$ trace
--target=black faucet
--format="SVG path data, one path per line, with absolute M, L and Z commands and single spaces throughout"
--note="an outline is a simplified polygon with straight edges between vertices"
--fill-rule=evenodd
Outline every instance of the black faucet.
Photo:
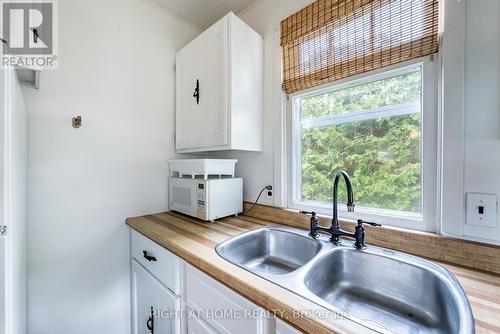
M 304 214 L 311 214 L 312 216 L 310 222 L 310 236 L 315 239 L 318 237 L 319 233 L 325 233 L 331 236 L 330 241 L 334 244 L 339 246 L 342 242 L 341 237 L 349 237 L 355 239 L 354 247 L 358 249 L 362 249 L 366 247 L 364 243 L 364 238 L 365 236 L 363 224 L 367 224 L 373 226 L 381 226 L 380 224 L 359 220 L 358 219 L 354 234 L 341 229 L 338 220 L 338 184 L 341 177 L 343 177 L 346 185 L 348 198 L 347 205 L 348 212 L 354 212 L 354 199 L 351 181 L 347 172 L 342 170 L 336 174 L 333 189 L 333 213 L 331 225 L 329 228 L 320 226 L 315 212 L 310 212 L 300 211 Z

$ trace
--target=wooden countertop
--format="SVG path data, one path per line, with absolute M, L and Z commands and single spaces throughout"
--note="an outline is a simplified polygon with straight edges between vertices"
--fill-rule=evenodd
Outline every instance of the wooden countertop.
M 213 223 L 207 223 L 176 213 L 168 212 L 158 214 L 132 218 L 127 219 L 127 225 L 179 256 L 183 259 L 266 310 L 275 311 L 282 315 L 285 321 L 306 333 L 373 333 L 366 328 L 347 319 L 336 319 L 314 316 L 326 310 L 319 306 L 295 294 L 226 261 L 215 252 L 215 246 L 221 242 L 244 232 L 267 225 L 273 225 L 277 223 L 257 218 L 245 216 L 224 218 Z M 455 274 L 462 285 L 469 299 L 475 319 L 477 333 L 500 333 L 500 276 L 452 265 L 440 263 Z

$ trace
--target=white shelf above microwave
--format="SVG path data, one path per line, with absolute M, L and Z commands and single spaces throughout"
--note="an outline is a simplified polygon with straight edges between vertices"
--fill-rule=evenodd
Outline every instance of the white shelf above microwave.
M 235 171 L 235 166 L 238 160 L 234 159 L 178 159 L 176 160 L 169 160 L 170 176 L 182 178 L 186 176 L 190 177 L 194 179 L 198 176 L 202 176 L 204 180 L 208 180 L 209 176 L 217 176 L 220 178 L 223 176 L 227 176 L 234 177 Z

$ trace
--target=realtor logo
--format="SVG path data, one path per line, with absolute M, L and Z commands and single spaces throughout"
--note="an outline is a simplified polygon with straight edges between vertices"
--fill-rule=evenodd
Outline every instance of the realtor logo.
M 21 0 L 0 0 L 1 6 L 1 19 L 2 19 L 0 36 L 3 47 L 2 50 L 2 66 L 18 66 L 39 69 L 57 68 L 57 0 L 19 1 Z

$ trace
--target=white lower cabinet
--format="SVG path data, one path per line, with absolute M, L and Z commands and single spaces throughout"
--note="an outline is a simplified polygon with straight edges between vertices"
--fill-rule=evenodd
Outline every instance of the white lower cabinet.
M 139 233 L 132 231 L 131 236 L 132 245 L 131 252 L 132 306 L 132 334 L 276 334 L 296 334 L 300 332 L 280 320 L 274 318 L 262 309 L 245 298 L 187 263 L 177 256 Z
M 180 307 L 180 298 L 175 295 L 137 262 L 132 259 L 132 295 L 133 315 L 132 334 L 180 334 L 180 321 L 176 316 Z
M 270 318 L 265 311 L 238 294 L 190 265 L 186 265 L 185 276 L 185 301 L 187 308 L 186 316 L 188 317 L 188 332 L 197 334 L 204 333 L 220 333 L 229 334 L 233 333 L 244 334 L 267 334 L 274 333 L 273 329 L 274 319 Z M 206 330 L 203 332 L 200 326 Z M 195 317 L 196 321 L 190 319 Z
M 289 325 L 283 321 L 279 319 L 276 319 L 276 334 L 301 334 L 302 332 Z
M 198 317 L 194 316 L 190 316 L 189 318 L 188 316 L 187 326 L 187 330 L 188 334 L 217 334 L 218 332 L 207 323 L 205 321 Z M 190 313 L 194 310 L 189 310 Z
M 136 231 L 132 230 L 131 237 L 131 257 L 133 258 L 151 273 L 163 284 L 175 294 L 180 296 L 181 284 L 181 259 L 161 246 Z

